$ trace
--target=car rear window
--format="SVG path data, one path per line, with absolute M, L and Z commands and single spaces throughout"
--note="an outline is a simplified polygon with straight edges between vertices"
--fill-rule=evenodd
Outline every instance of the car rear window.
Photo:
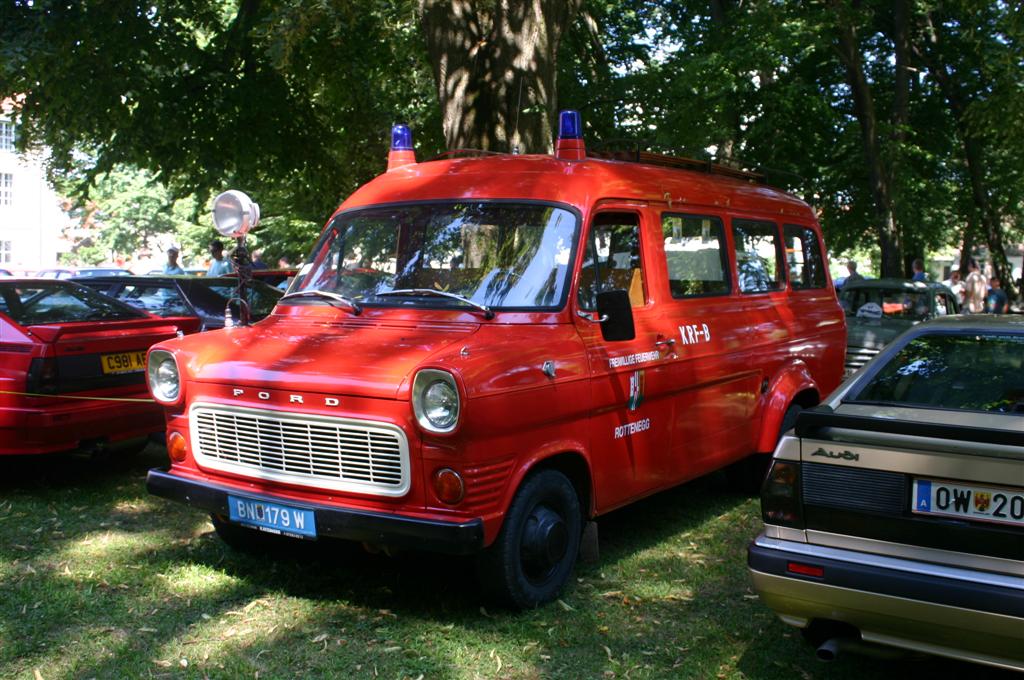
M 79 285 L 53 281 L 13 281 L 0 283 L 0 311 L 8 315 L 17 323 L 24 326 L 55 323 L 146 318 L 145 314 L 113 299 Z
M 930 334 L 917 337 L 903 346 L 859 392 L 852 402 L 911 405 L 936 408 L 1003 413 L 1024 413 L 1024 335 L 971 333 L 967 334 Z
M 117 294 L 117 298 L 126 303 L 162 317 L 187 316 L 192 316 L 193 312 L 175 285 L 171 284 L 150 284 L 128 284 Z

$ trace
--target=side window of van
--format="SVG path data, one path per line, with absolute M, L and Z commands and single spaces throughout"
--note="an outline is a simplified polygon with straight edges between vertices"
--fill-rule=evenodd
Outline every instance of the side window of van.
M 732 226 L 740 292 L 749 293 L 763 292 L 781 289 L 784 285 L 784 279 L 781 267 L 782 262 L 778 232 L 775 224 L 771 222 L 740 219 L 732 219 Z
M 794 289 L 801 289 L 824 288 L 826 284 L 823 262 L 818 238 L 814 230 L 804 227 L 787 224 L 784 228 L 784 240 L 790 281 Z
M 716 217 L 688 215 L 666 215 L 662 217 L 665 258 L 671 295 L 675 298 L 704 295 L 727 294 L 730 289 L 730 279 L 727 261 L 724 232 L 722 221 Z
M 579 308 L 586 310 L 596 310 L 596 297 L 599 292 L 616 289 L 627 290 L 633 308 L 645 306 L 646 297 L 641 266 L 639 217 L 632 213 L 599 213 L 593 220 L 585 249 L 578 293 Z

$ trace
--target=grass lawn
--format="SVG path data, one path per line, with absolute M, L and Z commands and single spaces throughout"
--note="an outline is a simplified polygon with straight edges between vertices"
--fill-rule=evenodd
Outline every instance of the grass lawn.
M 757 501 L 728 491 L 719 476 L 707 477 L 600 519 L 600 562 L 577 567 L 576 580 L 558 603 L 520 615 L 487 608 L 474 583 L 472 562 L 424 554 L 368 555 L 359 546 L 303 544 L 288 557 L 255 558 L 231 551 L 218 540 L 206 515 L 146 494 L 144 487 L 146 469 L 164 464 L 165 450 L 152 445 L 130 464 L 101 466 L 79 457 L 0 459 L 0 678 L 315 678 L 854 678 L 998 676 L 988 669 L 923 657 L 892 662 L 847 655 L 830 665 L 819 664 L 798 633 L 777 621 L 752 593 L 745 569 L 745 547 L 760 527 Z

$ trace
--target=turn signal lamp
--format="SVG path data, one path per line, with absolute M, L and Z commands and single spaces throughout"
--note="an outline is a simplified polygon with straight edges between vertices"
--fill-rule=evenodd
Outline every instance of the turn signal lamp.
M 169 436 L 167 442 L 167 450 L 170 458 L 173 462 L 180 463 L 185 461 L 187 450 L 186 442 L 184 436 L 178 432 L 172 432 Z
M 764 482 L 761 493 L 762 517 L 765 524 L 804 529 L 804 522 L 802 502 L 800 491 L 800 470 L 799 463 L 779 460 L 774 460 Z
M 388 165 L 387 170 L 390 171 L 397 168 L 416 163 L 415 152 L 414 153 L 412 134 L 408 125 L 402 124 L 397 124 L 392 127 L 391 134 L 391 143 L 388 158 Z
M 455 505 L 462 501 L 465 495 L 465 488 L 464 483 L 460 475 L 450 468 L 441 468 L 435 472 L 433 478 L 434 490 L 439 500 L 449 505 Z
M 556 146 L 556 158 L 564 160 L 583 160 L 587 155 L 582 133 L 582 120 L 578 111 L 570 110 L 564 110 L 559 113 L 559 131 Z

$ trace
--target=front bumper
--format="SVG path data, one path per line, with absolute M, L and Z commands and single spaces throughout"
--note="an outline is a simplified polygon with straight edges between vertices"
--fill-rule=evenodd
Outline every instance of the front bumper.
M 787 623 L 802 628 L 815 619 L 845 622 L 859 629 L 863 640 L 927 653 L 1024 671 L 1024 577 L 990 573 L 769 538 L 762 534 L 748 547 L 748 566 L 760 598 Z M 792 562 L 824 568 L 823 577 L 804 576 L 788 570 Z
M 152 468 L 147 475 L 147 489 L 150 493 L 224 516 L 229 514 L 227 498 L 229 494 L 305 508 L 315 513 L 317 536 L 351 540 L 398 548 L 421 550 L 451 554 L 470 554 L 480 551 L 484 544 L 483 520 L 478 518 L 462 523 L 422 519 L 381 512 L 374 512 L 301 502 L 267 493 L 255 493 L 179 477 L 166 470 Z

